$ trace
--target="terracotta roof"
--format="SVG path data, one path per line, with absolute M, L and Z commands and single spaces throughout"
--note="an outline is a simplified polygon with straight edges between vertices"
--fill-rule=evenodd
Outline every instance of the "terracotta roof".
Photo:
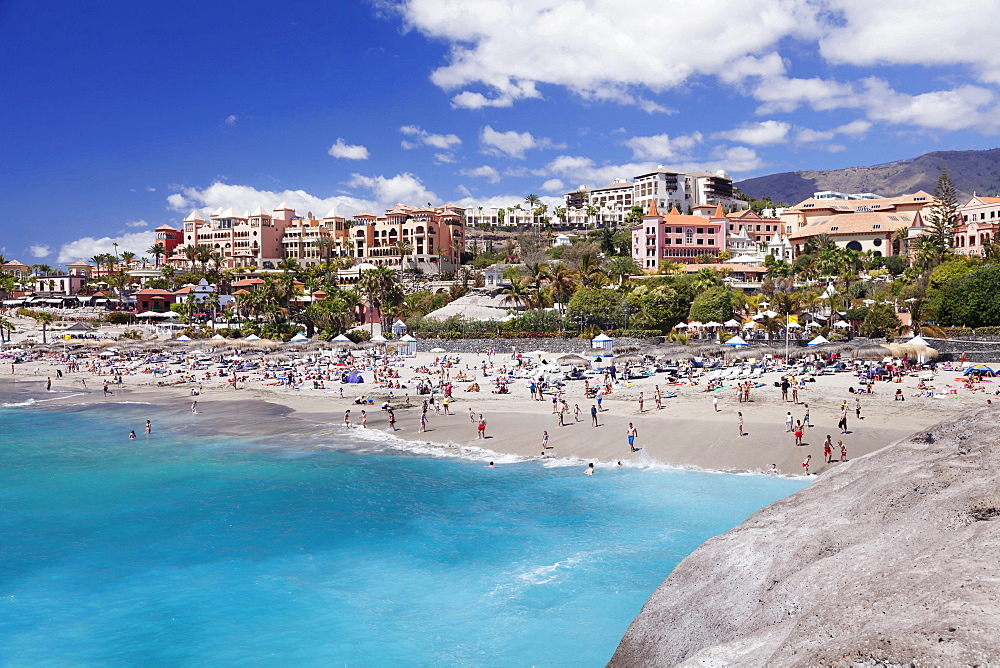
M 150 297 L 155 296 L 160 296 L 165 297 L 175 295 L 171 292 L 166 290 L 147 288 L 132 293 L 133 295 L 140 296 L 146 296 Z
M 931 205 L 936 201 L 930 193 L 921 190 L 914 193 L 902 196 L 873 199 L 851 200 L 840 200 L 809 198 L 792 207 L 791 210 L 800 211 L 808 208 L 811 211 L 829 209 L 846 212 L 856 211 L 858 207 L 864 207 L 888 209 L 901 204 L 917 203 Z
M 263 279 L 255 278 L 251 278 L 234 282 L 230 285 L 233 287 L 256 286 L 255 285 L 263 284 L 265 282 Z
M 702 269 L 711 269 L 725 273 L 734 273 L 738 272 L 751 273 L 765 273 L 768 271 L 766 267 L 761 266 L 757 267 L 739 264 L 697 264 L 693 263 L 683 265 L 682 270 L 688 273 L 694 273 Z
M 828 234 L 832 236 L 895 232 L 900 229 L 911 227 L 920 214 L 914 213 L 872 212 L 868 213 L 853 213 L 837 214 L 819 218 L 810 224 L 795 231 L 788 238 L 797 239 L 807 238 L 823 234 Z

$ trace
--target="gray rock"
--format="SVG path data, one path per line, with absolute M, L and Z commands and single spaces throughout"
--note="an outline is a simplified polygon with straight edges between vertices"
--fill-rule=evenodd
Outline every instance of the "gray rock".
M 979 665 L 1000 662 L 1000 425 L 997 405 L 969 411 L 867 456 L 839 465 L 805 489 L 762 510 L 728 533 L 712 538 L 681 562 L 651 597 L 627 631 L 609 666 L 720 665 Z

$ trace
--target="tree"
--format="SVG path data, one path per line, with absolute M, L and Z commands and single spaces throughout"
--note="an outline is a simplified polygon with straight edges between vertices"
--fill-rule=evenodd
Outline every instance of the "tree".
M 645 213 L 642 206 L 632 206 L 625 219 L 625 225 L 637 225 L 642 223 Z
M 157 266 L 159 266 L 160 258 L 166 254 L 166 250 L 165 245 L 161 242 L 157 242 L 144 252 L 154 256 L 155 264 Z
M 704 322 L 713 321 L 724 322 L 732 318 L 734 313 L 732 294 L 728 288 L 721 286 L 706 289 L 697 296 L 691 304 L 689 316 L 692 320 Z
M 1000 325 L 1000 299 L 996 299 L 1000 291 L 1000 264 L 993 263 L 980 266 L 964 275 L 952 279 L 932 294 L 931 300 L 938 317 L 939 324 L 946 325 L 977 327 Z
M 648 329 L 654 329 L 664 333 L 668 332 L 687 316 L 689 304 L 678 291 L 666 284 L 652 285 L 646 283 L 633 289 L 628 298 L 631 305 L 636 314 L 632 319 L 632 325 Z
M 500 303 L 513 305 L 515 308 L 519 306 L 525 309 L 531 308 L 534 303 L 534 295 L 536 294 L 532 289 L 530 280 L 523 278 L 516 278 L 502 289 L 503 298 Z
M 41 311 L 31 316 L 42 328 L 43 344 L 47 343 L 47 327 L 55 321 L 55 315 L 49 312 Z
M 361 272 L 357 286 L 358 291 L 365 296 L 369 305 L 380 313 L 380 327 L 384 323 L 385 317 L 382 306 L 395 306 L 402 301 L 402 292 L 395 272 L 385 266 L 379 266 Z M 372 321 L 372 331 L 374 334 L 374 321 Z
M 870 307 L 859 329 L 863 335 L 869 337 L 882 337 L 889 333 L 895 332 L 900 326 L 901 322 L 895 312 L 893 306 L 886 304 L 875 304 Z
M 596 288 L 580 288 L 571 298 L 568 306 L 567 315 L 570 320 L 580 325 L 581 331 L 591 325 L 595 325 L 603 329 L 612 328 L 617 325 L 620 319 L 622 302 L 622 294 L 616 291 Z
M 527 204 L 529 209 L 532 213 L 532 223 L 534 224 L 537 219 L 537 209 L 541 201 L 538 196 L 533 194 L 529 194 L 525 199 L 525 203 Z
M 0 343 L 10 340 L 12 332 L 14 331 L 14 326 L 12 322 L 6 318 L 0 316 Z M 6 339 L 4 337 L 4 331 L 8 332 Z
M 129 251 L 124 251 L 121 255 L 121 259 L 125 266 L 126 271 L 131 268 L 132 263 L 135 262 L 136 253 Z
M 946 166 L 942 166 L 940 174 L 934 191 L 935 202 L 928 212 L 925 221 L 929 229 L 929 236 L 938 262 L 952 249 L 955 230 L 958 219 L 958 208 L 957 191 L 954 183 L 948 175 Z

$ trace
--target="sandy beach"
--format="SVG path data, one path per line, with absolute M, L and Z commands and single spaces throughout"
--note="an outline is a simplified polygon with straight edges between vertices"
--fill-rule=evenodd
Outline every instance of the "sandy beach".
M 733 386 L 707 392 L 704 384 L 667 386 L 663 374 L 626 382 L 604 397 L 596 428 L 590 423 L 593 400 L 585 398 L 583 381 L 567 381 L 563 395 L 569 406 L 565 426 L 560 426 L 548 394 L 543 401 L 531 400 L 526 378 L 515 379 L 509 386 L 511 394 L 493 395 L 480 369 L 486 355 L 464 354 L 450 372 L 475 375 L 484 391 L 467 393 L 464 383 L 456 384 L 448 415 L 428 411 L 427 432 L 419 432 L 422 397 L 417 396 L 412 382 L 417 368 L 432 366 L 438 354 L 422 353 L 398 362 L 399 380 L 409 388 L 389 391 L 366 384 L 326 383 L 327 389 L 291 389 L 250 373 L 235 391 L 227 379 L 193 372 L 200 381 L 158 386 L 165 379 L 135 368 L 106 398 L 101 388 L 107 376 L 85 372 L 67 373 L 64 366 L 43 361 L 3 366 L 1 378 L 44 389 L 47 378 L 52 378 L 54 391 L 73 391 L 46 400 L 50 403 L 98 403 L 104 401 L 140 401 L 184 411 L 197 399 L 199 432 L 206 428 L 243 433 L 284 432 L 288 424 L 267 424 L 277 418 L 299 420 L 312 425 L 322 425 L 354 438 L 390 441 L 425 452 L 493 459 L 501 463 L 542 457 L 543 432 L 549 435 L 545 457 L 610 465 L 667 465 L 736 472 L 768 471 L 773 463 L 782 474 L 801 475 L 803 461 L 811 454 L 810 473 L 819 473 L 836 466 L 841 458 L 837 442 L 843 439 L 850 459 L 869 453 L 965 409 L 985 405 L 1000 385 L 987 379 L 980 392 L 964 389 L 960 371 L 939 370 L 932 384 L 944 398 L 916 397 L 918 377 L 907 375 L 902 383 L 878 382 L 873 395 L 854 395 L 848 389 L 859 384 L 852 372 L 818 376 L 799 391 L 799 404 L 782 400 L 776 372 L 763 375 L 748 404 L 740 402 Z M 804 429 L 803 444 L 795 446 L 794 434 L 786 431 L 785 418 L 790 411 L 794 420 L 803 420 L 808 403 L 811 426 Z M 487 419 L 486 438 L 480 440 L 469 410 Z M 394 408 L 397 429 L 391 432 L 382 403 L 389 400 Z M 832 463 L 824 463 L 823 442 L 829 434 L 835 446 Z M 847 434 L 837 428 L 843 401 L 849 402 Z M 653 397 L 657 384 L 663 392 L 676 392 L 657 410 Z M 626 434 L 630 422 L 638 433 L 632 453 Z M 356 405 L 353 400 L 362 393 L 374 400 L 374 405 Z M 509 356 L 493 356 L 495 367 L 511 363 Z M 738 436 L 738 411 L 743 413 L 745 436 Z M 344 411 L 351 410 L 353 428 L 344 425 Z M 359 427 L 362 409 L 367 413 L 367 429 Z M 169 384 L 181 375 L 181 365 L 166 380 Z M 855 398 L 861 401 L 861 419 L 856 418 Z M 898 388 L 903 390 L 905 401 L 893 400 Z M 574 406 L 580 405 L 580 421 L 574 421 Z M 641 392 L 645 399 L 642 413 L 637 402 Z

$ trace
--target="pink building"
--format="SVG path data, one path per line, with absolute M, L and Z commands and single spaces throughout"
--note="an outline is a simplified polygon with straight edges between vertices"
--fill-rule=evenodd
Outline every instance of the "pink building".
M 687 264 L 694 263 L 699 255 L 711 255 L 716 258 L 725 250 L 728 221 L 720 204 L 716 206 L 715 214 L 710 217 L 680 214 L 675 206 L 668 215 L 659 215 L 655 200 L 641 223 L 632 228 L 632 257 L 645 271 L 655 271 L 662 262 Z
M 975 256 L 985 256 L 987 248 L 995 241 L 1000 233 L 1000 198 L 979 196 L 974 194 L 970 201 L 958 209 L 959 220 L 956 226 L 953 242 L 953 249 L 956 254 Z
M 265 269 L 274 269 L 283 257 L 282 239 L 285 229 L 295 217 L 295 211 L 283 202 L 269 214 L 258 207 L 249 214 L 238 212 L 232 208 L 216 209 L 205 222 L 195 210 L 184 220 L 183 235 L 181 242 L 167 259 L 168 264 L 187 268 L 193 264 L 185 255 L 185 249 L 192 246 L 206 246 L 223 256 L 222 267 L 227 268 L 254 266 Z

